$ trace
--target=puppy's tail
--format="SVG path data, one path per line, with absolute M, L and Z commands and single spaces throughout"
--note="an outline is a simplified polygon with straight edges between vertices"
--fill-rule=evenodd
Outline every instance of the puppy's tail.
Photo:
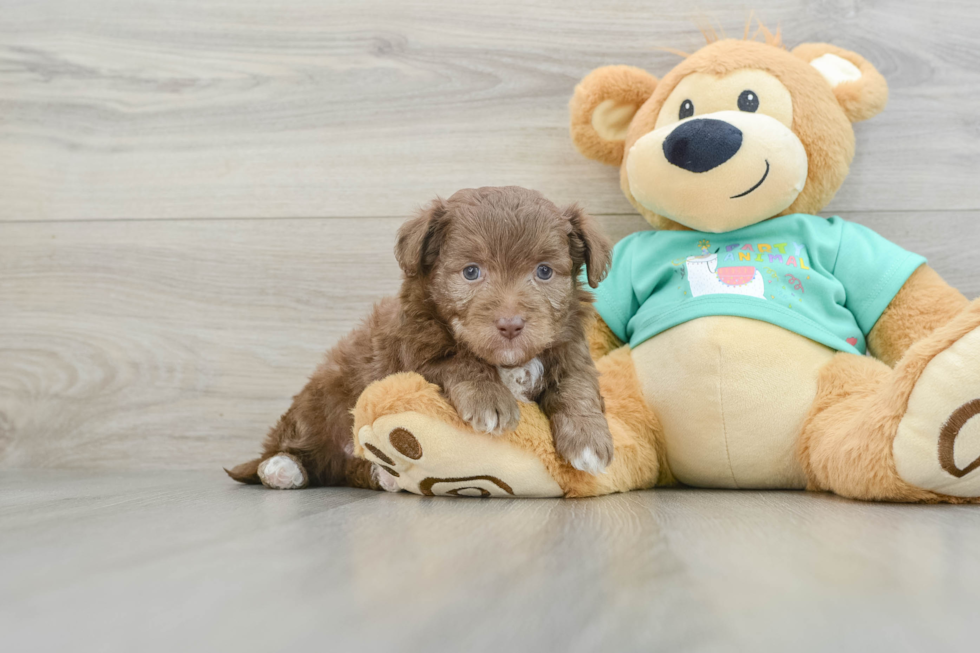
M 238 465 L 231 469 L 224 469 L 228 476 L 236 481 L 247 484 L 262 484 L 258 474 L 258 468 L 263 459 L 258 457 L 257 459 Z

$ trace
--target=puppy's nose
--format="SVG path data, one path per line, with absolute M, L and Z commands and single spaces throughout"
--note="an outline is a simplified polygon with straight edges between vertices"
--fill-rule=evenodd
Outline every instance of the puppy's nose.
M 733 157 L 742 145 L 742 132 L 736 127 L 722 120 L 704 118 L 689 121 L 678 126 L 664 141 L 663 148 L 665 156 L 670 163 L 685 170 L 696 173 L 706 172 L 719 166 Z
M 508 339 L 514 339 L 521 333 L 526 323 L 522 317 L 518 316 L 503 318 L 498 318 L 495 323 L 501 335 Z

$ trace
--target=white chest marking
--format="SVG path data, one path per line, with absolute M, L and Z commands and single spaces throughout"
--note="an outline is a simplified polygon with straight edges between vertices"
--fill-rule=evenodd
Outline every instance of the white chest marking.
M 522 367 L 497 367 L 500 378 L 518 401 L 527 402 L 532 401 L 533 391 L 537 386 L 544 372 L 543 365 L 538 358 L 534 358 Z

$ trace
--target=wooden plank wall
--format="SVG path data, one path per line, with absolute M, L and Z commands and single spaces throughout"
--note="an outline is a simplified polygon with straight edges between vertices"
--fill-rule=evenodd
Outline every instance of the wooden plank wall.
M 929 257 L 934 266 L 969 296 L 980 295 L 980 277 L 971 269 L 980 240 L 980 113 L 980 51 L 976 48 L 980 3 L 968 0 L 927 3 L 904 0 L 783 0 L 678 2 L 674 0 L 472 2 L 265 0 L 0 0 L 0 467 L 211 468 L 247 457 L 328 346 L 356 323 L 374 301 L 398 286 L 391 246 L 398 223 L 433 196 L 476 185 L 519 184 L 539 189 L 558 202 L 580 200 L 618 238 L 644 226 L 620 194 L 616 171 L 577 156 L 567 136 L 567 101 L 575 82 L 597 65 L 628 62 L 662 75 L 678 58 L 657 46 L 692 51 L 704 43 L 697 24 L 710 22 L 739 37 L 750 12 L 783 31 L 787 44 L 820 40 L 857 50 L 877 65 L 891 83 L 891 104 L 884 114 L 858 127 L 858 153 L 850 179 L 826 212 L 854 219 Z

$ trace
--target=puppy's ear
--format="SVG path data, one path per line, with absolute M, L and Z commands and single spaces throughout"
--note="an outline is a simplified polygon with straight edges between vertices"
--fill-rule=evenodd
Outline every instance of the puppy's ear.
M 395 256 L 405 275 L 410 277 L 423 275 L 427 273 L 435 263 L 449 224 L 448 208 L 442 198 L 436 198 L 415 217 L 403 224 L 399 230 L 395 247 Z
M 565 208 L 562 213 L 569 222 L 571 228 L 569 233 L 570 251 L 571 257 L 576 268 L 584 264 L 587 269 L 588 284 L 593 288 L 597 288 L 599 284 L 605 277 L 611 261 L 611 243 L 598 226 L 594 218 L 585 213 L 576 203 Z

